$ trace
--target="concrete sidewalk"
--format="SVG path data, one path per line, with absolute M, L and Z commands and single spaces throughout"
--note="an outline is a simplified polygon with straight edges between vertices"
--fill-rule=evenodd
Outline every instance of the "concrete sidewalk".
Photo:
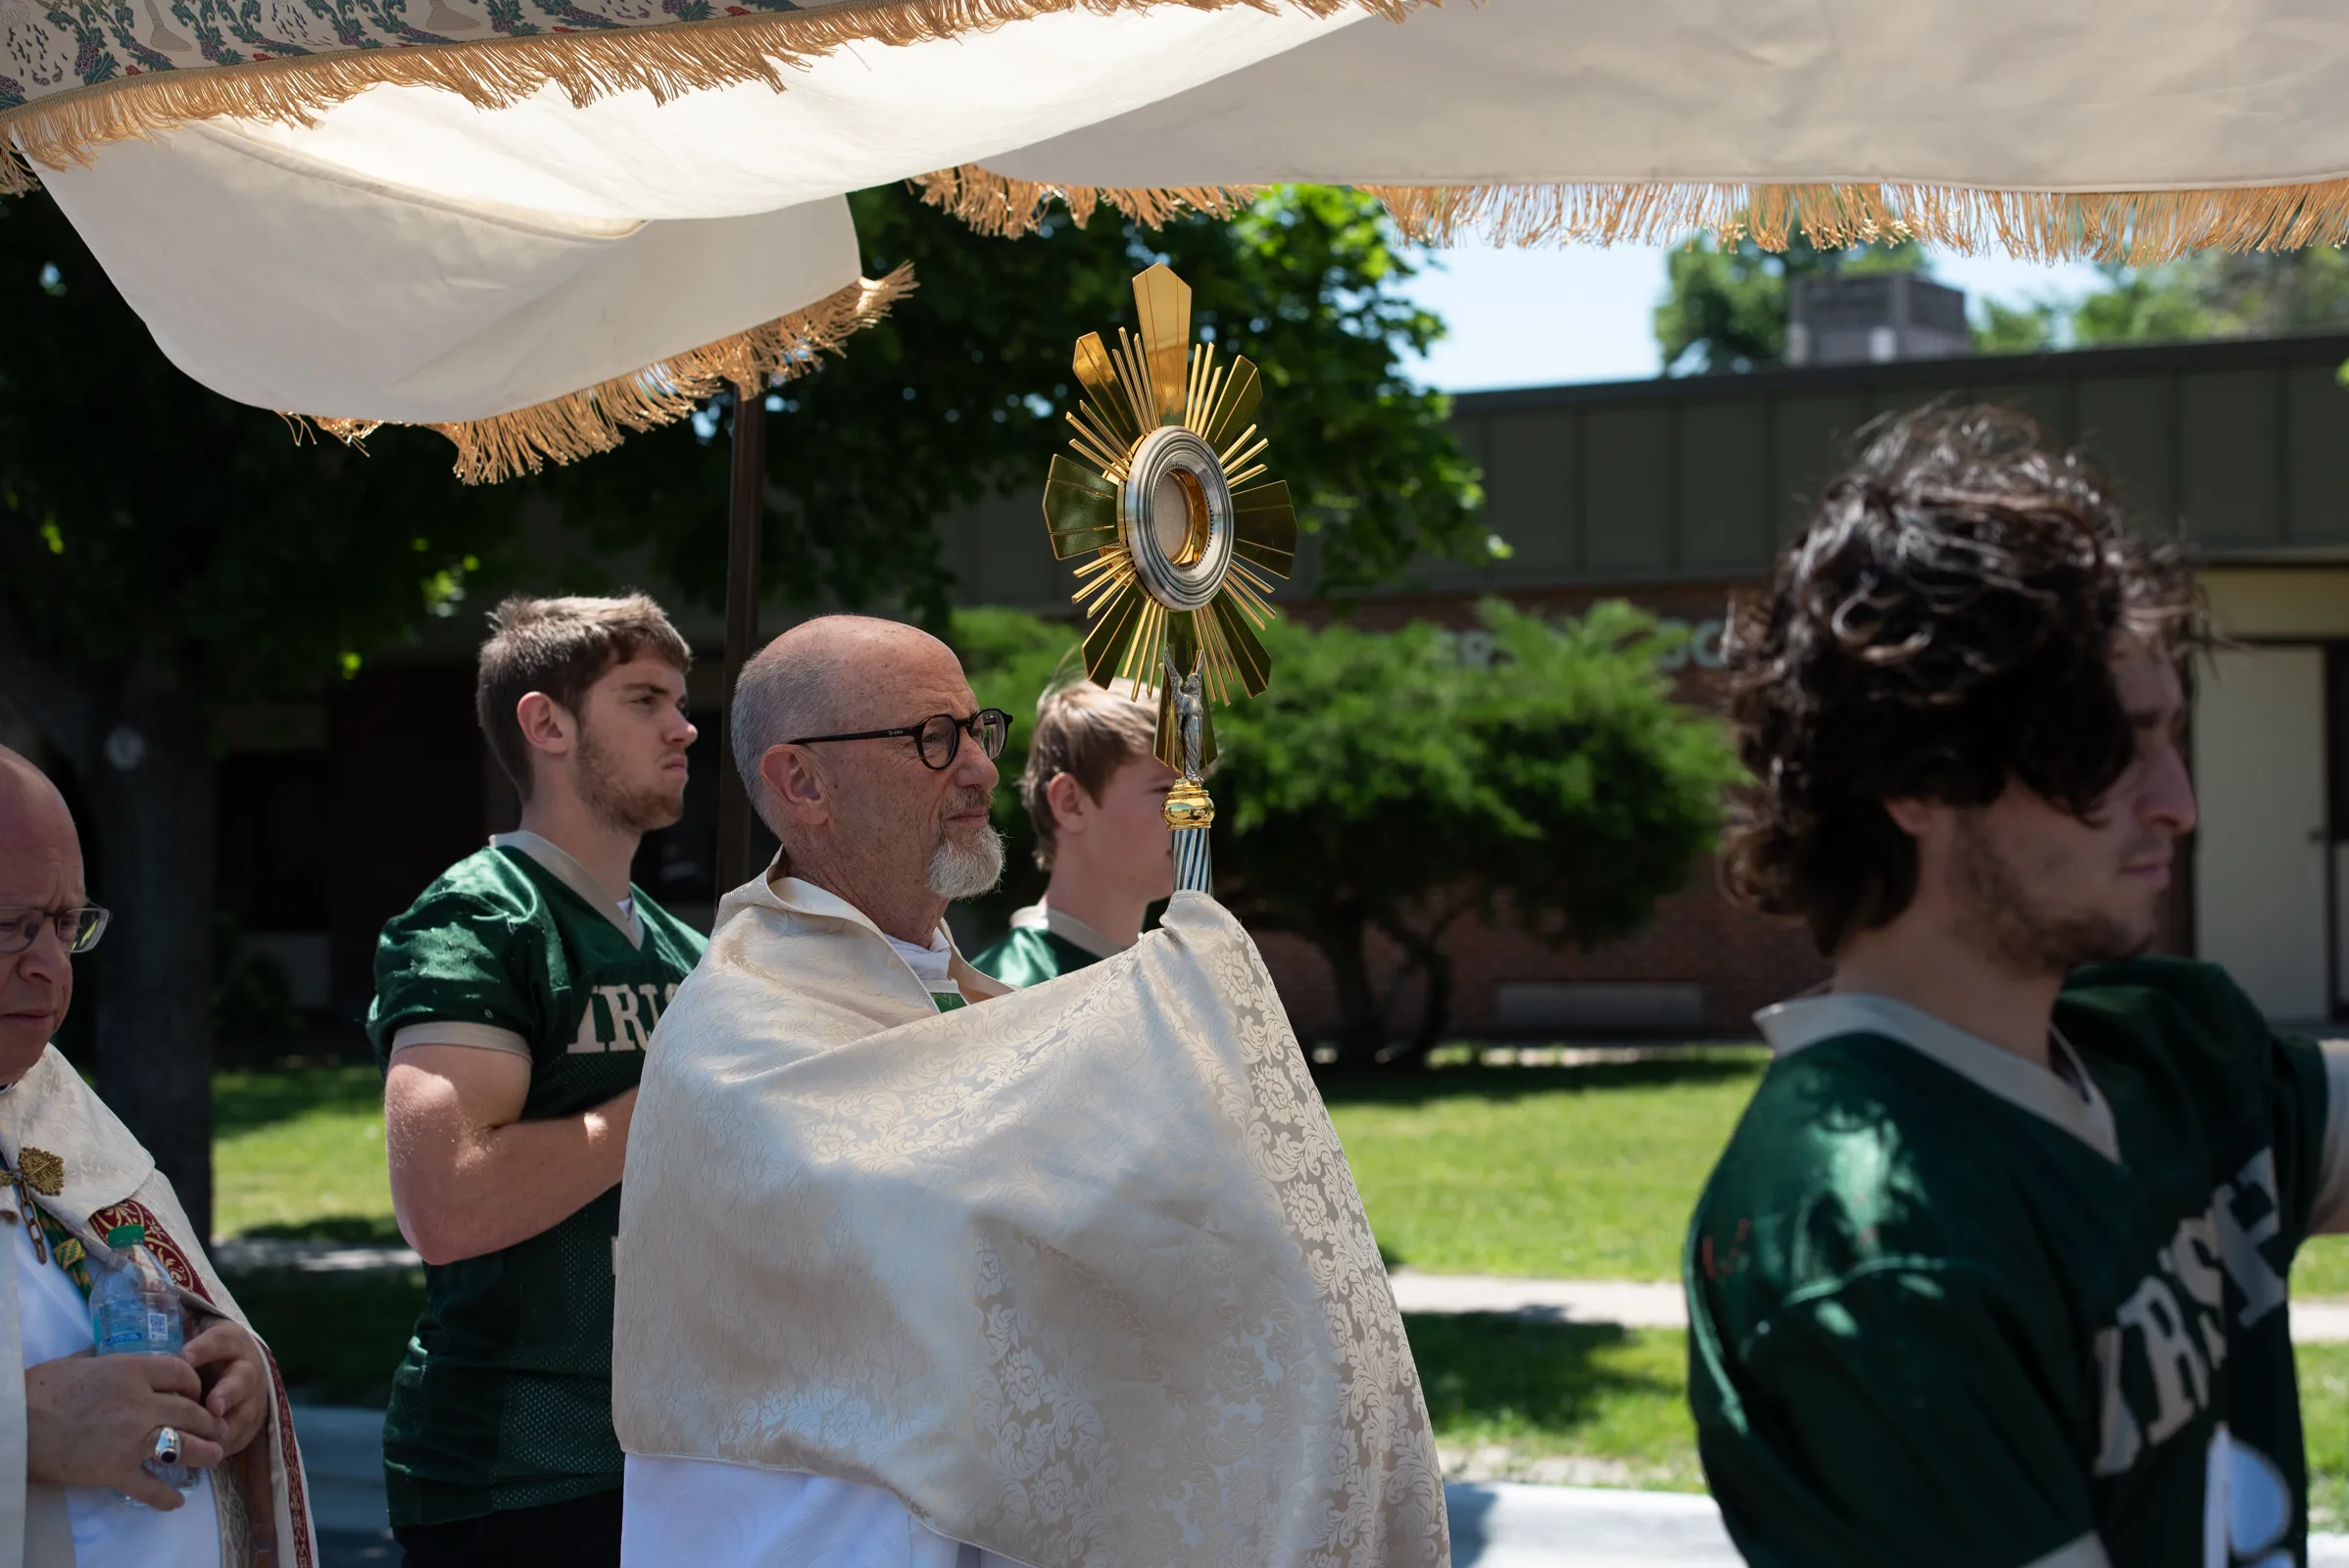
M 1556 1322 L 1620 1324 L 1627 1327 L 1686 1329 L 1688 1320 L 1685 1299 L 1680 1285 L 1625 1281 L 1519 1279 L 1501 1277 L 1425 1274 L 1407 1267 L 1395 1270 L 1389 1278 L 1399 1309 L 1406 1313 L 1500 1313 Z M 2318 1299 L 2292 1301 L 2292 1338 L 2299 1344 L 2349 1342 L 2349 1302 Z
M 1428 1274 L 1403 1266 L 1390 1276 L 1399 1309 L 1408 1313 L 1501 1313 L 1560 1322 L 1611 1323 L 1638 1328 L 1687 1328 L 1686 1304 L 1678 1283 L 1540 1279 Z M 269 1268 L 329 1273 L 418 1267 L 421 1259 L 407 1248 L 251 1238 L 223 1238 L 213 1243 L 215 1264 L 227 1274 Z M 2349 1342 L 2349 1301 L 2303 1300 L 2292 1303 L 2294 1341 L 2305 1344 Z

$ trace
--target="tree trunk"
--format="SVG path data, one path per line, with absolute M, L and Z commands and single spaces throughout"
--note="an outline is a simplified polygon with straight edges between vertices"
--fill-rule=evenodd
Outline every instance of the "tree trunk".
M 93 963 L 103 967 L 96 1021 L 96 1062 L 99 1092 L 171 1180 L 203 1244 L 210 1242 L 212 1218 L 211 1006 L 214 963 L 216 798 L 208 720 L 210 704 L 168 670 L 145 661 L 101 702 L 92 732 L 94 755 L 82 777 L 98 847 L 97 882 L 115 918 Z
M 1406 974 L 1417 973 L 1425 984 L 1418 1025 L 1410 1039 L 1380 1054 L 1382 1064 L 1405 1066 L 1423 1065 L 1428 1054 L 1441 1041 L 1448 1022 L 1453 987 L 1453 967 L 1442 945 L 1443 928 L 1428 934 L 1397 925 L 1381 924 L 1380 928 L 1401 949 L 1409 965 Z
M 1370 975 L 1365 949 L 1368 921 L 1354 911 L 1344 910 L 1326 912 L 1315 923 L 1310 938 L 1330 964 L 1341 1016 L 1338 1044 L 1341 1064 L 1354 1065 L 1371 1062 L 1384 1043 L 1384 1013 Z
M 1431 943 L 1421 961 L 1427 984 L 1420 1025 L 1409 1047 L 1408 1057 L 1413 1064 L 1424 1065 L 1429 1054 L 1440 1044 L 1448 1027 L 1453 985 L 1453 968 L 1448 956 L 1438 943 Z

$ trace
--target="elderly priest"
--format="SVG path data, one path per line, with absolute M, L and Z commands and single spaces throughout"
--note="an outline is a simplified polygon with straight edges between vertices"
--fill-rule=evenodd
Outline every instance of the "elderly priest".
M 71 1004 L 73 955 L 94 947 L 108 916 L 88 903 L 75 825 L 55 786 L 24 757 L 0 748 L 0 1219 L 14 1239 L 0 1238 L 0 1353 L 15 1348 L 23 1376 L 0 1377 L 0 1563 L 51 1568 L 310 1565 L 317 1555 L 285 1396 L 271 1363 L 207 1260 L 198 1236 L 152 1158 L 49 1043 Z M 186 1335 L 184 1356 L 94 1355 L 86 1301 L 95 1253 L 117 1228 L 134 1225 L 178 1289 Z M 183 1492 L 146 1472 L 150 1461 L 194 1467 L 194 1485 Z
M 930 636 L 887 621 L 843 616 L 812 620 L 778 638 L 745 668 L 732 710 L 736 761 L 783 850 L 768 873 L 725 898 L 707 956 L 663 1016 L 650 1054 L 628 1151 L 617 1258 L 613 1414 L 626 1459 L 623 1562 L 883 1568 L 1433 1566 L 1447 1560 L 1440 1478 L 1413 1364 L 1357 1195 L 1265 971 L 1246 935 L 1207 898 L 1179 894 L 1157 932 L 1085 971 L 1010 995 L 961 960 L 941 919 L 950 901 L 991 888 L 1003 855 L 986 813 L 1007 718 L 977 707 L 954 654 Z

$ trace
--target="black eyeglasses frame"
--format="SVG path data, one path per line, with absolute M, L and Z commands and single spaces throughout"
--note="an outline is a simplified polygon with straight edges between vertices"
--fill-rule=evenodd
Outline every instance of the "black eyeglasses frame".
M 990 760 L 1000 758 L 1006 742 L 1013 716 L 1000 709 L 981 709 L 965 720 L 949 713 L 936 713 L 912 725 L 876 730 L 797 738 L 783 744 L 800 746 L 875 739 L 913 738 L 918 759 L 932 771 L 944 771 L 954 763 L 965 732 L 978 742 Z M 933 762 L 925 733 L 941 719 L 949 725 L 946 758 Z

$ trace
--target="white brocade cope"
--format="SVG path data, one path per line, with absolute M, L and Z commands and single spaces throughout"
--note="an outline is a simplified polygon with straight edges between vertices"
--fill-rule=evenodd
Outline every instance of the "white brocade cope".
M 1448 1561 L 1440 1473 L 1410 1350 L 1349 1172 L 1263 964 L 1245 932 L 1207 897 L 1178 893 L 1161 925 L 1127 953 L 1041 986 L 942 1014 L 869 923 L 794 908 L 761 879 L 728 896 L 707 956 L 660 1022 L 634 1115 L 622 1197 L 613 1364 L 614 1424 L 629 1454 L 718 1460 L 887 1488 L 933 1531 L 1036 1568 L 1440 1565 Z

